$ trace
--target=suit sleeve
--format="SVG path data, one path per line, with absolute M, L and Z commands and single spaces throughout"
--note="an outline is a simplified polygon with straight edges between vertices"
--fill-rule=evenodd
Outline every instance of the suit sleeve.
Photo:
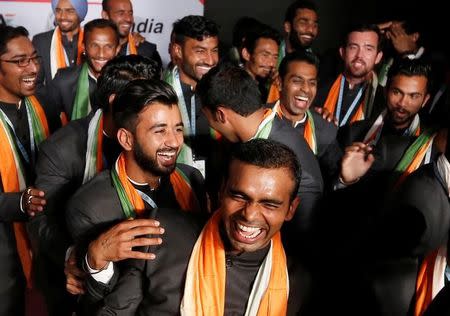
M 0 221 L 5 222 L 22 221 L 26 221 L 28 217 L 25 213 L 20 210 L 20 202 L 21 194 L 20 192 L 16 193 L 8 193 L 0 192 Z

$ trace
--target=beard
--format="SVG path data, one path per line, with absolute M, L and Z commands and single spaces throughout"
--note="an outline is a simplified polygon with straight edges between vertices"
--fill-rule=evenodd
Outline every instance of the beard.
M 302 44 L 298 36 L 298 33 L 294 31 L 291 31 L 289 34 L 289 41 L 292 47 L 295 51 L 301 51 L 306 49 L 310 47 L 312 43 L 312 41 L 307 45 Z
M 133 154 L 137 164 L 141 169 L 146 171 L 156 176 L 164 176 L 169 174 L 173 172 L 177 164 L 175 164 L 168 166 L 163 166 L 158 164 L 156 156 L 159 150 L 156 153 L 155 157 L 153 158 L 145 154 L 139 142 L 136 142 L 133 150 Z

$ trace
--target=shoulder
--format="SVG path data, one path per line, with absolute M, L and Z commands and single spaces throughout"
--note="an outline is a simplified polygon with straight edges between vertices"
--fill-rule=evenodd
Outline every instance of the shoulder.
M 80 153 L 85 151 L 84 147 L 86 143 L 87 137 L 87 132 L 90 116 L 82 119 L 73 121 L 58 130 L 42 143 L 40 150 L 46 151 L 50 148 L 64 152 L 67 150 L 71 153 L 75 151 Z
M 80 73 L 81 71 L 81 66 L 77 65 L 77 66 L 68 67 L 66 68 L 62 68 L 58 69 L 57 73 L 56 73 L 55 77 L 52 81 L 52 82 L 56 82 L 59 80 L 66 80 L 71 78 L 76 79 Z
M 326 133 L 330 133 L 334 135 L 335 138 L 337 131 L 338 130 L 336 125 L 332 122 L 330 122 L 326 120 L 318 113 L 313 109 L 310 112 L 314 121 L 314 122 L 316 129 L 324 131 Z
M 46 32 L 39 33 L 35 35 L 34 35 L 32 40 L 34 44 L 42 42 L 44 42 L 51 39 L 53 35 L 54 31 L 54 29 Z
M 186 164 L 181 163 L 177 163 L 176 167 L 187 177 L 191 180 L 193 179 L 196 180 L 200 179 L 203 180 L 203 177 L 199 170 L 193 167 Z

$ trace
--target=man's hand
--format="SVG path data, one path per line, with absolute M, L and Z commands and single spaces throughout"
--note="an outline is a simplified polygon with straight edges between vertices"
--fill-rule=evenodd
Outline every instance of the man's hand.
M 135 220 L 128 220 L 116 225 L 101 235 L 95 240 L 90 243 L 87 256 L 90 267 L 97 270 L 103 269 L 110 261 L 114 262 L 132 258 L 137 259 L 151 260 L 155 258 L 155 254 L 131 250 L 134 247 L 157 245 L 162 243 L 162 239 L 158 237 L 153 238 L 145 237 L 139 237 L 145 235 L 159 235 L 164 233 L 164 228 L 160 227 L 158 221 L 151 219 L 137 219 Z
M 77 267 L 76 260 L 76 250 L 72 249 L 68 258 L 65 263 L 65 267 L 64 272 L 66 276 L 66 288 L 69 293 L 75 295 L 84 294 L 85 292 L 84 281 L 87 274 L 83 271 Z
M 340 178 L 344 184 L 350 184 L 355 182 L 359 180 L 359 178 L 366 174 L 372 165 L 375 159 L 372 153 L 372 147 L 361 142 L 356 142 L 351 145 L 345 148 L 345 152 L 341 162 L 341 171 Z
M 415 53 L 418 49 L 417 45 L 418 33 L 407 34 L 401 22 L 393 22 L 390 26 L 386 31 L 386 37 L 391 40 L 393 46 L 396 51 L 399 55 L 402 55 L 410 53 Z
M 21 205 L 23 210 L 31 217 L 35 216 L 36 213 L 41 212 L 43 211 L 45 204 L 46 206 L 46 201 L 44 197 L 45 195 L 44 191 L 31 187 L 29 187 L 22 193 L 21 200 Z
M 322 116 L 322 118 L 329 122 L 333 122 L 336 126 L 338 124 L 337 120 L 331 112 L 327 109 L 323 107 L 315 107 L 315 111 Z

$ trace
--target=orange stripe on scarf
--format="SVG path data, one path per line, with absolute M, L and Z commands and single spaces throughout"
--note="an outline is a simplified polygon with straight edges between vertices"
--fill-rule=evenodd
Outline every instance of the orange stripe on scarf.
M 280 95 L 277 84 L 274 82 L 273 81 L 270 87 L 266 103 L 271 103 L 275 102 L 280 99 Z
M 199 204 L 193 191 L 191 187 L 188 182 L 184 178 L 177 169 L 170 174 L 170 181 L 174 190 L 175 195 L 176 199 L 183 211 L 200 211 Z
M 69 67 L 67 66 L 70 66 L 66 64 L 65 54 L 64 49 L 62 43 L 62 35 L 60 30 L 58 26 L 55 30 L 56 36 L 56 44 L 55 42 L 56 49 L 57 69 Z M 77 57 L 76 64 L 79 65 L 82 63 L 82 45 L 83 41 L 84 31 L 81 27 L 78 30 L 77 52 Z
M 130 32 L 128 36 L 128 47 L 130 54 L 138 55 L 137 50 L 137 49 L 135 41 L 133 36 L 131 32 Z
M 421 316 L 425 311 L 428 306 L 432 300 L 432 292 L 434 268 L 436 260 L 438 254 L 438 250 L 434 251 L 425 258 L 422 263 L 419 271 L 416 283 L 416 304 L 414 314 L 414 316 Z
M 42 124 L 42 126 L 44 129 L 45 136 L 47 137 L 51 134 L 50 133 L 47 120 L 46 115 L 40 103 L 36 97 L 36 96 L 33 95 L 29 97 L 28 98 L 32 105 L 39 119 Z
M 323 106 L 325 108 L 331 113 L 335 116 L 336 116 L 335 109 L 336 111 L 336 105 L 338 98 L 341 82 L 342 78 L 343 80 L 343 76 L 344 75 L 340 74 L 333 84 L 329 92 L 326 100 Z
M 307 118 L 305 123 L 304 132 L 304 138 L 308 144 L 312 151 L 313 150 L 314 152 L 314 146 L 315 148 L 313 133 L 312 127 L 310 123 L 308 118 Z
M 212 218 L 208 221 L 197 241 L 191 256 L 188 268 L 182 308 L 185 316 L 194 316 L 223 315 L 225 303 L 225 286 L 226 282 L 225 249 L 220 235 L 219 228 L 221 220 L 221 211 L 216 211 Z M 260 303 L 257 316 L 277 316 L 286 314 L 288 293 L 287 284 L 286 258 L 281 240 L 279 231 L 272 239 L 272 267 L 269 284 Z
M 1 159 L 0 164 L 0 173 L 3 186 L 4 192 L 19 192 L 19 186 L 18 171 L 15 163 L 13 151 L 9 144 L 7 133 L 5 130 L 6 126 L 0 126 L 0 145 L 0 155 Z M 25 224 L 20 222 L 14 222 L 13 224 L 18 254 L 27 283 L 27 288 L 31 288 L 32 286 L 31 270 L 32 266 L 31 245 L 26 231 Z
M 118 159 L 118 175 L 127 196 L 134 208 L 134 210 L 138 215 L 142 215 L 144 213 L 145 209 L 144 201 L 141 197 L 128 179 L 125 166 L 125 157 L 123 153 L 121 153 Z

